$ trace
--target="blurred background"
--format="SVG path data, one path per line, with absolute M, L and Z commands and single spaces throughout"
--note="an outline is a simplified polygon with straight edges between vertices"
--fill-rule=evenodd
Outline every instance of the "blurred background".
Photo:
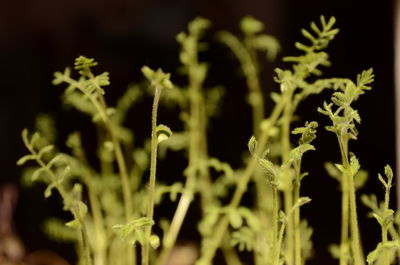
M 56 199 L 44 200 L 42 185 L 29 189 L 20 188 L 21 169 L 15 165 L 16 160 L 26 153 L 19 134 L 24 127 L 33 128 L 35 116 L 46 111 L 54 116 L 60 131 L 60 140 L 73 128 L 85 129 L 88 121 L 69 114 L 61 105 L 60 96 L 63 88 L 51 86 L 53 72 L 72 65 L 74 58 L 80 55 L 96 58 L 100 64 L 97 71 L 110 71 L 112 84 L 106 92 L 111 106 L 129 83 L 142 81 L 140 68 L 145 64 L 155 68 L 160 67 L 174 76 L 179 65 L 178 55 L 179 47 L 175 40 L 176 34 L 186 29 L 188 22 L 199 15 L 211 19 L 213 27 L 205 39 L 210 42 L 209 51 L 200 59 L 211 63 L 207 86 L 222 85 L 226 90 L 226 96 L 222 105 L 220 118 L 213 119 L 210 129 L 210 154 L 240 167 L 241 157 L 251 133 L 250 109 L 243 100 L 246 92 L 244 79 L 240 77 L 239 65 L 228 50 L 215 42 L 213 35 L 217 30 L 227 30 L 239 34 L 238 23 L 243 16 L 251 15 L 265 23 L 265 32 L 280 39 L 282 49 L 278 59 L 272 63 L 263 63 L 263 86 L 267 94 L 279 88 L 272 80 L 274 67 L 288 67 L 280 60 L 284 56 L 299 54 L 293 45 L 295 41 L 303 40 L 299 29 L 308 27 L 310 22 L 319 20 L 319 15 L 336 16 L 340 33 L 328 49 L 332 66 L 324 72 L 326 77 L 354 77 L 363 70 L 373 67 L 376 76 L 373 89 L 360 99 L 358 106 L 363 122 L 359 127 L 360 135 L 359 140 L 351 143 L 351 150 L 359 157 L 362 167 L 370 172 L 370 179 L 361 193 L 377 192 L 378 196 L 383 195 L 381 185 L 376 177 L 386 164 L 395 165 L 395 157 L 393 57 L 394 53 L 393 32 L 394 2 L 387 0 L 378 1 L 366 0 L 304 0 L 300 1 L 288 0 L 197 0 L 108 0 L 0 0 L 0 104 L 0 184 L 10 183 L 18 186 L 19 196 L 14 217 L 16 231 L 29 251 L 50 248 L 73 262 L 72 247 L 58 244 L 48 240 L 39 227 L 47 215 L 64 215 Z M 319 153 L 307 154 L 304 168 L 311 173 L 303 182 L 302 195 L 311 197 L 314 201 L 302 209 L 302 213 L 314 229 L 313 239 L 315 250 L 314 259 L 307 264 L 336 264 L 327 251 L 329 243 L 339 243 L 340 221 L 340 192 L 336 181 L 328 177 L 321 164 L 326 161 L 339 161 L 340 155 L 334 135 L 323 130 L 328 121 L 317 112 L 316 108 L 329 98 L 329 93 L 309 100 L 300 108 L 299 114 L 303 120 L 316 120 L 321 124 L 316 144 Z M 365 218 L 367 209 L 359 203 L 362 235 L 366 254 L 375 247 L 381 232 L 375 220 Z M 150 135 L 150 100 L 145 100 L 132 114 L 132 127 L 138 130 L 138 142 Z M 159 119 L 169 124 L 178 118 L 167 111 Z M 189 231 L 183 238 L 191 239 Z

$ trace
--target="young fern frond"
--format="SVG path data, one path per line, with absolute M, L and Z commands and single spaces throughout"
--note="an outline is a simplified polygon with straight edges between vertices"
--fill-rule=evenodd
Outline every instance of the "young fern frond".
M 381 241 L 373 251 L 368 254 L 367 259 L 368 264 L 379 264 L 388 265 L 392 263 L 399 254 L 398 253 L 400 250 L 400 243 L 398 233 L 394 227 L 394 216 L 395 212 L 390 208 L 390 191 L 392 186 L 393 180 L 393 172 L 390 166 L 386 165 L 384 170 L 386 179 L 379 174 L 378 173 L 378 178 L 384 187 L 385 191 L 384 196 L 384 202 L 379 207 L 378 205 L 376 197 L 372 196 L 369 198 L 365 196 L 362 198 L 364 203 L 369 207 L 372 211 L 371 215 L 376 219 L 378 223 L 381 227 Z M 390 233 L 392 240 L 388 237 Z
M 64 209 L 70 211 L 75 219 L 66 224 L 78 230 L 80 234 L 79 241 L 80 247 L 83 254 L 85 265 L 90 265 L 92 264 L 90 252 L 89 240 L 85 224 L 83 220 L 87 213 L 87 208 L 86 204 L 82 202 L 81 197 L 82 188 L 78 183 L 74 185 L 70 191 L 65 189 L 64 182 L 68 175 L 71 167 L 66 162 L 62 154 L 55 155 L 48 161 L 43 160 L 43 156 L 53 150 L 54 146 L 50 145 L 38 148 L 37 144 L 40 140 L 41 136 L 36 132 L 30 137 L 27 129 L 24 129 L 22 133 L 22 138 L 24 143 L 30 154 L 24 156 L 17 161 L 17 165 L 24 165 L 28 160 L 33 160 L 40 166 L 32 173 L 32 179 L 35 181 L 39 179 L 47 184 L 47 187 L 44 193 L 46 198 L 51 196 L 53 188 L 57 190 L 63 199 Z
M 352 107 L 352 104 L 366 91 L 371 89 L 374 76 L 371 68 L 358 75 L 356 83 L 349 81 L 345 86 L 340 87 L 339 91 L 334 92 L 331 98 L 331 103 L 324 102 L 323 108 L 318 108 L 319 112 L 329 117 L 333 125 L 325 127 L 327 130 L 335 133 L 338 140 L 342 158 L 342 164 L 335 165 L 341 174 L 342 198 L 342 226 L 340 252 L 340 264 L 347 264 L 348 260 L 348 249 L 347 251 L 348 240 L 351 239 L 351 244 L 353 256 L 355 264 L 364 264 L 363 255 L 361 249 L 358 226 L 358 220 L 356 206 L 356 200 L 355 189 L 356 191 L 355 177 L 360 168 L 358 160 L 348 149 L 348 140 L 357 139 L 358 132 L 356 128 L 356 124 L 360 123 L 361 119 L 357 110 Z M 348 228 L 351 227 L 351 237 L 349 237 Z
M 170 74 L 165 73 L 160 69 L 155 71 L 146 66 L 142 67 L 142 72 L 147 79 L 149 80 L 155 91 L 152 109 L 151 122 L 151 149 L 150 172 L 149 183 L 148 188 L 146 218 L 151 221 L 153 221 L 155 198 L 156 175 L 157 153 L 157 148 L 159 143 L 169 137 L 172 133 L 168 127 L 164 125 L 157 125 L 157 121 L 158 107 L 161 94 L 164 89 L 172 88 L 173 84 L 170 80 Z M 152 225 L 147 225 L 144 231 L 144 236 L 142 246 L 142 265 L 148 265 L 150 252 L 149 245 L 155 248 L 159 246 L 159 239 L 152 235 L 151 236 Z

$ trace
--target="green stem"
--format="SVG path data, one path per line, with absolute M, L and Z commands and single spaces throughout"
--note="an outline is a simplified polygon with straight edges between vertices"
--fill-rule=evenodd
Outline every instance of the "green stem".
M 300 207 L 296 207 L 294 211 L 294 228 L 295 240 L 294 244 L 295 248 L 294 254 L 295 252 L 295 260 L 294 264 L 297 265 L 301 265 L 303 264 L 301 254 L 301 240 L 300 219 Z M 301 167 L 301 158 L 300 160 L 295 162 L 296 180 L 295 179 L 294 192 L 294 202 L 298 201 L 300 197 Z
M 383 265 L 389 265 L 390 263 L 388 250 L 386 246 L 388 241 L 388 224 L 384 223 L 382 227 L 382 236 L 383 252 L 384 262 L 383 260 Z M 393 184 L 388 182 L 386 187 L 385 190 L 384 209 L 384 214 L 386 217 L 386 214 L 389 210 L 390 193 L 391 185 Z
M 207 175 L 199 174 L 199 162 L 207 157 L 207 149 L 205 113 L 205 109 L 201 92 L 201 83 L 197 78 L 195 70 L 198 66 L 197 53 L 194 53 L 194 57 L 191 59 L 192 63 L 187 65 L 190 86 L 189 87 L 190 113 L 189 132 L 190 140 L 188 150 L 189 157 L 188 168 L 189 169 L 184 191 L 179 201 L 169 229 L 163 240 L 163 248 L 155 264 L 161 265 L 165 264 L 176 241 L 186 215 L 193 198 L 198 176 L 200 181 L 198 183 L 201 190 L 202 202 L 203 211 L 205 206 L 205 201 L 210 201 L 210 182 Z
M 355 265 L 361 265 L 365 264 L 365 263 L 362 257 L 362 251 L 361 251 L 359 234 L 356 201 L 355 188 L 354 181 L 354 177 L 351 172 L 349 159 L 348 154 L 348 138 L 345 136 L 338 136 L 339 144 L 342 157 L 342 161 L 344 169 L 345 169 L 343 181 L 347 182 L 347 187 L 349 204 L 350 216 L 351 240 L 354 262 Z
M 273 265 L 277 265 L 281 264 L 279 262 L 280 251 L 282 248 L 282 244 L 284 235 L 285 227 L 286 229 L 286 225 L 287 224 L 283 223 L 280 228 L 278 240 L 277 248 L 279 252 L 278 254 L 278 258 L 273 264 Z
M 347 265 L 348 263 L 348 258 L 349 250 L 348 252 L 349 242 L 349 199 L 348 184 L 346 180 L 344 174 L 342 177 L 342 203 L 341 201 L 342 206 L 341 227 L 341 233 L 340 254 L 340 265 Z
M 149 183 L 148 188 L 147 211 L 146 217 L 151 220 L 153 220 L 154 210 L 155 191 L 156 177 L 157 155 L 157 147 L 158 143 L 156 130 L 157 126 L 157 114 L 159 101 L 161 93 L 161 87 L 155 86 L 155 94 L 152 108 L 151 145 L 150 173 Z M 142 265 L 149 265 L 149 254 L 150 250 L 149 247 L 149 239 L 151 235 L 152 226 L 147 226 L 145 229 L 145 241 L 142 247 Z
M 272 249 L 273 265 L 277 265 L 279 264 L 280 254 L 280 246 L 278 245 L 279 241 L 278 229 L 279 221 L 279 216 L 278 214 L 279 210 L 278 195 L 278 191 L 276 187 L 272 187 L 273 197 L 273 211 L 272 220 L 273 224 L 272 241 Z
M 286 104 L 283 112 L 281 137 L 282 141 L 282 147 L 281 151 L 282 161 L 284 162 L 288 161 L 289 157 L 290 147 L 290 125 L 292 117 L 292 110 L 291 106 L 293 91 L 290 89 L 285 92 L 285 96 L 287 99 L 287 104 Z M 286 239 L 287 247 L 286 260 L 288 265 L 292 265 L 295 246 L 294 245 L 294 221 L 292 215 L 288 216 L 286 231 Z M 289 214 L 293 206 L 293 189 L 290 178 L 290 174 L 289 170 L 284 170 L 285 177 L 288 181 L 288 187 L 284 191 L 284 209 L 286 214 Z
M 164 265 L 168 258 L 172 249 L 175 244 L 178 235 L 187 212 L 190 204 L 193 199 L 193 188 L 191 184 L 187 184 L 186 190 L 182 195 L 179 202 L 175 213 L 170 226 L 167 233 L 164 238 L 163 243 L 163 247 L 161 252 L 155 264 L 160 265 Z
M 131 221 L 132 217 L 132 213 L 133 205 L 128 172 L 126 165 L 124 156 L 121 147 L 120 143 L 115 133 L 114 129 L 113 124 L 107 113 L 107 106 L 103 96 L 100 92 L 100 88 L 97 86 L 98 96 L 99 100 L 92 96 L 89 97 L 94 105 L 98 110 L 107 129 L 110 135 L 113 145 L 116 159 L 121 178 L 122 189 L 124 202 L 125 220 L 127 222 Z M 127 248 L 127 257 L 128 265 L 136 265 L 135 255 L 137 253 L 134 253 L 135 249 L 128 245 Z
M 222 252 L 227 265 L 241 265 L 243 264 L 237 254 L 233 247 L 230 245 L 228 236 L 226 235 L 222 245 Z

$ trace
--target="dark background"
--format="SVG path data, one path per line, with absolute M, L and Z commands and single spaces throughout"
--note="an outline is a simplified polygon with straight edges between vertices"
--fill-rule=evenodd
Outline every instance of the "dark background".
M 377 1 L 355 0 L 314 0 L 292 1 L 288 0 L 252 1 L 207 0 L 203 1 L 172 0 L 168 1 L 90 0 L 85 1 L 73 0 L 56 1 L 52 0 L 1 0 L 0 5 L 0 86 L 2 93 L 0 97 L 0 156 L 1 162 L 0 183 L 19 183 L 21 170 L 14 163 L 25 152 L 19 133 L 25 127 L 32 128 L 36 113 L 49 112 L 55 116 L 62 135 L 72 128 L 84 128 L 85 120 L 70 118 L 60 104 L 61 88 L 51 86 L 52 73 L 72 64 L 75 57 L 82 54 L 96 59 L 101 63 L 97 71 L 106 70 L 110 72 L 112 84 L 107 93 L 111 105 L 129 83 L 141 81 L 140 67 L 144 64 L 154 67 L 160 67 L 174 75 L 178 64 L 178 45 L 175 41 L 175 35 L 186 28 L 188 22 L 199 15 L 209 18 L 214 24 L 206 39 L 211 43 L 210 50 L 200 58 L 211 62 L 210 77 L 206 85 L 224 85 L 227 92 L 222 108 L 221 118 L 214 119 L 210 130 L 210 154 L 239 167 L 241 155 L 251 134 L 250 109 L 243 100 L 246 91 L 244 79 L 231 73 L 238 73 L 238 66 L 228 50 L 215 43 L 212 36 L 218 30 L 225 29 L 237 33 L 239 20 L 248 13 L 266 24 L 265 32 L 274 35 L 281 41 L 282 51 L 276 63 L 263 65 L 263 85 L 268 93 L 279 88 L 272 81 L 274 66 L 286 67 L 280 60 L 282 56 L 298 54 L 293 45 L 295 41 L 302 40 L 300 29 L 309 25 L 310 21 L 317 21 L 320 15 L 335 16 L 340 33 L 328 49 L 332 63 L 325 76 L 349 77 L 353 78 L 364 69 L 373 67 L 376 77 L 373 89 L 360 99 L 358 106 L 363 121 L 359 127 L 360 135 L 358 142 L 352 142 L 350 148 L 360 159 L 362 167 L 370 171 L 370 181 L 361 193 L 383 192 L 376 176 L 387 163 L 395 167 L 394 142 L 393 29 L 393 2 L 388 0 Z M 303 182 L 302 194 L 314 200 L 301 211 L 314 228 L 315 258 L 307 264 L 336 264 L 327 251 L 328 243 L 339 243 L 340 221 L 340 194 L 337 183 L 326 175 L 322 167 L 324 161 L 339 161 L 340 154 L 333 134 L 326 132 L 321 128 L 329 122 L 316 112 L 316 108 L 329 98 L 329 93 L 306 101 L 299 110 L 299 115 L 305 120 L 316 120 L 321 124 L 316 144 L 319 153 L 307 155 L 304 168 L 311 173 Z M 62 215 L 59 202 L 42 198 L 43 186 L 30 189 L 21 189 L 15 220 L 17 231 L 29 251 L 48 247 L 66 255 L 69 248 L 49 241 L 38 228 L 45 216 L 51 214 Z M 365 218 L 365 208 L 359 204 L 362 235 L 366 254 L 374 248 L 379 239 L 379 227 L 374 220 Z M 150 101 L 145 101 L 133 118 L 132 127 L 140 129 L 139 140 L 149 134 L 150 122 Z M 168 119 L 178 119 L 172 114 L 162 114 L 159 119 L 168 124 L 174 123 Z

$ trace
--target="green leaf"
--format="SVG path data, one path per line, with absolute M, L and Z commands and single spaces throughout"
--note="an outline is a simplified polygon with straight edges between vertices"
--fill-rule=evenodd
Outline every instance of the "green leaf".
M 134 233 L 137 240 L 142 246 L 145 244 L 145 234 L 143 230 L 136 229 Z
M 342 179 L 341 178 L 342 174 L 341 171 L 330 162 L 326 162 L 325 164 L 324 162 L 324 167 L 327 172 L 329 176 L 335 179 L 340 182 L 341 182 Z
M 253 156 L 255 155 L 257 150 L 256 151 L 257 147 L 257 141 L 255 137 L 253 135 L 249 140 L 248 144 L 248 148 L 250 152 Z
M 66 226 L 77 229 L 80 229 L 81 227 L 81 225 L 78 220 L 75 219 L 71 221 L 66 223 Z
M 315 148 L 313 145 L 309 144 L 301 144 L 301 145 L 291 150 L 289 154 L 289 160 L 294 160 L 292 161 L 300 160 L 304 154 L 305 152 L 315 150 Z
M 17 161 L 16 165 L 17 164 L 19 166 L 23 165 L 24 164 L 28 161 L 31 160 L 35 160 L 35 156 L 31 155 L 26 155 L 22 157 Z
M 392 184 L 393 176 L 393 172 L 390 166 L 388 165 L 386 165 L 385 168 L 385 174 L 388 180 L 388 182 L 387 182 L 390 187 Z
M 172 136 L 172 132 L 170 128 L 168 126 L 161 124 L 156 127 L 156 132 L 158 143 L 159 143 L 166 140 L 170 137 Z
M 53 149 L 54 151 L 54 145 L 48 145 L 40 149 L 39 153 L 38 151 L 38 156 L 39 158 L 43 156 L 43 155 L 52 151 Z
M 233 228 L 237 229 L 242 226 L 243 222 L 242 218 L 239 212 L 235 209 L 230 209 L 228 215 L 229 221 L 230 223 Z
M 278 219 L 279 217 L 279 222 L 282 224 L 286 224 L 287 222 L 287 217 L 285 213 L 283 213 L 285 212 L 281 210 L 279 211 L 279 215 Z
M 384 179 L 381 174 L 378 173 L 378 178 L 385 188 L 388 188 L 388 185 Z
M 36 181 L 42 176 L 40 175 L 46 171 L 46 169 L 44 168 L 38 168 L 32 173 L 31 179 L 32 181 Z
M 234 246 L 238 246 L 239 251 L 251 251 L 254 247 L 256 241 L 255 240 L 255 236 L 253 231 L 252 231 L 247 227 L 243 227 L 239 229 L 239 230 L 232 233 L 231 241 L 231 245 Z
M 364 170 L 360 170 L 354 177 L 354 183 L 356 188 L 359 189 L 363 187 L 368 179 L 368 172 Z
M 346 170 L 344 166 L 340 164 L 335 164 L 335 167 L 343 174 L 345 174 Z
M 78 207 L 79 213 L 81 218 L 83 218 L 87 215 L 88 209 L 87 205 L 81 201 L 78 202 Z
M 372 215 L 378 222 L 382 227 L 383 225 L 384 227 L 385 223 L 382 217 L 375 213 L 372 213 Z
M 304 205 L 310 202 L 311 202 L 311 198 L 307 197 L 300 197 L 295 203 L 292 208 L 291 211 L 292 213 L 295 209 L 299 208 Z
M 149 242 L 151 246 L 153 249 L 157 249 L 160 245 L 160 238 L 156 235 L 151 235 L 149 239 Z
M 160 69 L 159 69 L 156 71 L 153 70 L 146 66 L 143 66 L 141 70 L 144 75 L 152 84 L 154 86 L 162 88 L 171 88 L 174 86 L 173 85 L 170 80 L 170 75 L 169 73 L 165 73 Z
M 368 254 L 367 259 L 368 264 L 370 264 L 376 261 L 380 255 L 380 254 L 382 251 L 382 245 L 380 242 L 375 249 Z
M 350 162 L 350 167 L 352 175 L 353 176 L 355 176 L 358 172 L 360 168 L 360 165 L 358 159 L 352 154 L 351 153 Z
M 84 56 L 79 56 L 79 57 L 75 59 L 74 65 L 74 69 L 79 70 L 80 70 L 79 73 L 84 76 L 89 76 L 90 70 L 90 68 L 98 65 L 98 63 L 92 58 L 88 58 Z
M 266 159 L 258 159 L 258 162 L 259 164 L 266 176 L 271 185 L 274 185 L 275 180 L 277 173 L 274 164 L 270 161 Z
M 246 220 L 246 222 L 250 228 L 251 229 L 254 231 L 259 231 L 260 227 L 260 222 L 257 216 L 249 209 L 245 207 L 239 207 L 237 210 L 240 215 Z
M 264 29 L 264 24 L 260 21 L 256 19 L 251 16 L 246 16 L 241 20 L 240 25 L 240 27 L 243 33 L 250 35 L 252 35 L 256 34 L 260 32 Z
M 358 87 L 362 90 L 370 90 L 371 88 L 370 84 L 374 81 L 374 78 L 373 69 L 371 68 L 367 70 L 364 70 L 361 74 L 357 75 L 357 87 Z

